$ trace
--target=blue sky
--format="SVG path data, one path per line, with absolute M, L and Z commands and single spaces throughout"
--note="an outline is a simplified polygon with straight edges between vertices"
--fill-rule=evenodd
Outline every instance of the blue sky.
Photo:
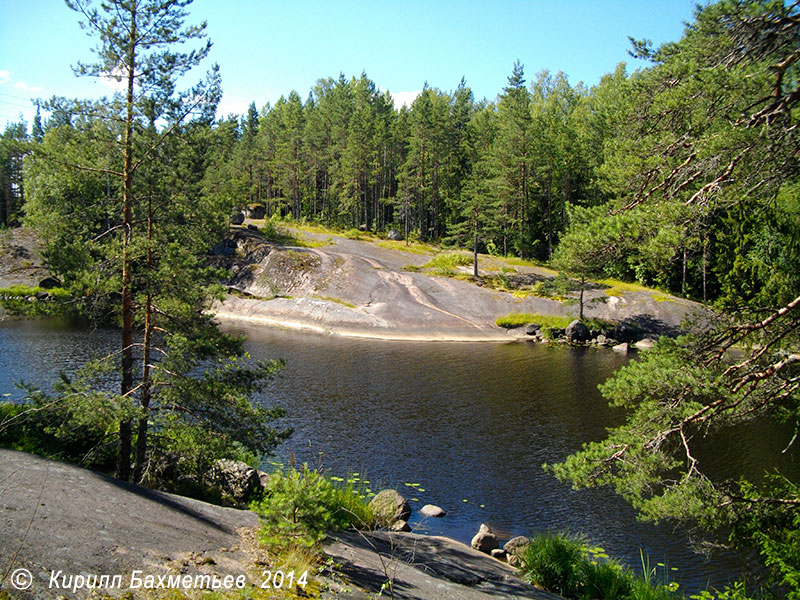
M 194 0 L 189 22 L 208 21 L 208 33 L 215 46 L 205 66 L 218 62 L 222 72 L 224 96 L 219 113 L 243 112 L 252 100 L 260 107 L 296 89 L 304 99 L 317 78 L 359 75 L 364 70 L 381 90 L 389 90 L 397 100 L 411 99 L 427 81 L 430 86 L 452 91 L 463 75 L 477 98 L 493 99 L 502 89 L 516 59 L 522 61 L 529 82 L 542 69 L 565 72 L 573 84 L 580 81 L 593 86 L 620 61 L 626 61 L 631 69 L 642 66 L 627 55 L 628 36 L 652 39 L 656 44 L 681 38 L 685 21 L 691 21 L 695 2 L 686 0 L 459 0 L 352 1 L 346 0 Z M 74 76 L 70 66 L 81 60 L 91 60 L 90 50 L 96 44 L 79 28 L 78 17 L 59 0 L 0 0 L 0 123 L 32 118 L 31 98 L 57 96 L 98 97 L 111 92 L 104 82 Z M 186 77 L 186 87 L 200 77 L 198 73 Z

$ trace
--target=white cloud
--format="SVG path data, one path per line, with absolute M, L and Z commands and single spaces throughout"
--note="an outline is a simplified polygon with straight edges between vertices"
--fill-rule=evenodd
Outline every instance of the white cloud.
M 220 118 L 226 117 L 231 114 L 244 115 L 247 111 L 249 106 L 252 101 L 250 100 L 242 100 L 237 98 L 229 97 L 224 94 L 217 108 L 217 117 Z
M 121 71 L 117 71 L 104 75 L 99 78 L 100 83 L 112 91 L 121 93 L 126 90 L 126 82 Z
M 42 88 L 38 86 L 30 86 L 26 83 L 21 81 L 14 84 L 14 88 L 25 92 L 32 93 L 40 92 Z
M 415 91 L 404 91 L 392 93 L 390 92 L 393 99 L 394 105 L 397 110 L 404 105 L 410 108 L 412 103 L 421 92 L 421 90 L 417 90 Z
M 7 82 L 10 78 L 10 74 L 11 74 L 9 70 L 0 70 L 0 84 L 3 84 Z

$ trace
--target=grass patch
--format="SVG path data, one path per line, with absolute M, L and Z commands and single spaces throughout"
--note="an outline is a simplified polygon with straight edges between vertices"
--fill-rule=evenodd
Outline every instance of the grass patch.
M 378 240 L 374 243 L 380 247 L 391 250 L 406 252 L 421 255 L 428 255 L 436 253 L 439 250 L 434 246 L 420 242 L 410 241 L 408 245 L 403 241 L 385 240 Z
M 535 536 L 521 556 L 523 577 L 530 582 L 569 599 L 640 600 L 677 600 L 683 597 L 678 591 L 678 583 L 670 582 L 666 566 L 659 564 L 660 569 L 651 568 L 648 560 L 642 559 L 643 575 L 637 575 L 607 555 L 602 548 L 588 546 L 584 538 L 572 535 L 547 533 Z
M 37 286 L 16 285 L 5 288 L 0 288 L 0 305 L 13 314 L 26 316 L 55 315 L 68 313 L 66 306 L 71 299 L 71 294 L 67 289 L 56 287 L 48 289 Z
M 284 246 L 291 246 L 312 248 L 330 245 L 327 241 L 309 239 L 302 235 L 298 235 L 291 231 L 279 225 L 282 221 L 274 216 L 270 219 L 266 220 L 264 226 L 258 230 L 264 236 L 266 240 L 272 243 Z
M 637 283 L 623 281 L 609 278 L 609 279 L 598 280 L 597 283 L 608 287 L 603 292 L 608 296 L 621 296 L 623 292 L 641 292 L 650 293 L 654 297 L 659 296 L 667 300 L 671 297 L 662 291 L 647 287 Z
M 498 318 L 495 322 L 498 326 L 506 328 L 514 328 L 524 326 L 533 323 L 540 325 L 543 329 L 564 328 L 574 319 L 572 317 L 551 315 L 542 315 L 530 313 L 518 313 L 514 312 Z
M 429 261 L 422 265 L 405 265 L 401 270 L 413 272 L 420 272 L 428 270 L 434 275 L 459 278 L 463 275 L 456 270 L 460 267 L 472 265 L 473 261 L 472 255 L 455 252 L 438 253 Z
M 356 307 L 355 305 L 335 297 L 318 295 L 314 295 L 312 298 L 325 301 L 339 304 L 345 306 L 349 308 L 355 309 Z

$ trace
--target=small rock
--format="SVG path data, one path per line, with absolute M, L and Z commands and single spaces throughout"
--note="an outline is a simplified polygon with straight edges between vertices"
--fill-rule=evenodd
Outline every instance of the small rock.
M 511 566 L 518 568 L 522 565 L 522 561 L 520 556 L 516 555 L 507 555 L 506 559 L 508 564 Z
M 441 508 L 437 506 L 431 504 L 427 504 L 420 509 L 420 514 L 426 517 L 439 518 L 443 517 L 448 513 Z
M 388 232 L 387 238 L 392 241 L 403 241 L 404 239 L 403 235 L 398 231 L 395 229 L 393 229 Z
M 492 533 L 490 528 L 486 524 L 481 524 L 479 531 L 473 538 L 471 541 L 471 547 L 488 555 L 493 549 L 499 548 L 499 544 L 496 536 Z
M 571 322 L 567 327 L 565 331 L 565 334 L 569 342 L 574 343 L 582 343 L 588 341 L 590 338 L 590 332 L 586 325 L 577 319 Z
M 540 334 L 541 326 L 535 323 L 533 323 L 526 326 L 525 330 L 525 334 L 531 336 L 536 336 Z
M 411 528 L 406 520 L 397 520 L 389 526 L 389 530 L 395 532 L 410 532 Z
M 503 548 L 509 556 L 510 555 L 519 556 L 524 552 L 526 547 L 530 544 L 529 538 L 522 536 L 517 536 L 507 541 L 504 545 Z
M 608 342 L 608 338 L 604 335 L 600 334 L 596 337 L 596 341 L 598 345 L 604 345 Z
M 407 521 L 411 513 L 411 509 L 408 501 L 395 490 L 391 489 L 387 489 L 381 491 L 371 500 L 369 504 L 378 519 L 388 526 L 399 520 Z
M 60 286 L 61 282 L 57 279 L 51 276 L 47 276 L 38 283 L 38 287 L 48 290 Z
M 230 217 L 230 223 L 233 225 L 242 225 L 245 219 L 245 215 L 241 212 L 234 212 Z
M 635 347 L 640 350 L 648 350 L 653 348 L 657 341 L 652 338 L 648 337 L 636 342 Z
M 502 561 L 505 561 L 507 556 L 505 549 L 496 548 L 492 550 L 491 550 L 490 554 L 492 557 Z
M 629 344 L 625 342 L 612 346 L 612 350 L 623 354 L 627 354 L 629 351 Z
M 267 489 L 269 483 L 270 477 L 266 472 L 260 470 L 256 470 L 256 473 L 259 479 L 260 485 L 262 491 Z

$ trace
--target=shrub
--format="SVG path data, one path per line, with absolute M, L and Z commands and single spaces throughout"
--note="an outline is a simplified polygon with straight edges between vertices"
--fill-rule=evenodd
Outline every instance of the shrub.
M 261 540 L 271 546 L 288 549 L 293 545 L 302 546 L 313 546 L 324 538 L 327 532 L 352 528 L 372 528 L 376 522 L 372 511 L 366 503 L 366 494 L 350 480 L 339 484 L 326 477 L 318 471 L 309 469 L 305 464 L 300 470 L 292 468 L 285 472 L 278 470 L 271 474 L 263 499 L 253 504 L 252 509 L 260 515 L 262 523 Z

